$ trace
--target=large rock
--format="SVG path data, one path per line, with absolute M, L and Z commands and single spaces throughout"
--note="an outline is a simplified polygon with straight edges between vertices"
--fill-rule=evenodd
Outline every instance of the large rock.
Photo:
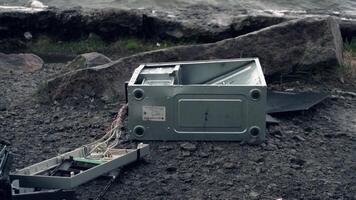
M 246 34 L 250 32 L 256 31 L 270 26 L 278 24 L 286 21 L 291 20 L 294 18 L 286 17 L 282 17 L 267 15 L 244 15 L 246 16 L 241 16 L 234 18 L 231 24 L 231 28 L 234 33 L 235 36 L 238 36 Z
M 218 59 L 246 57 L 259 57 L 266 76 L 282 73 L 290 73 L 299 71 L 337 67 L 342 61 L 342 40 L 338 24 L 334 18 L 307 18 L 302 19 L 289 21 L 238 37 L 221 41 L 215 43 L 177 47 L 147 52 L 123 58 L 105 65 L 74 71 L 48 81 L 48 88 L 49 94 L 52 99 L 58 99 L 78 95 L 90 95 L 109 97 L 119 95 L 123 96 L 124 82 L 129 79 L 133 70 L 142 63 L 174 61 Z
M 42 68 L 44 63 L 42 59 L 36 55 L 32 54 L 8 54 L 0 53 L 0 73 L 8 73 L 17 71 L 26 72 L 33 72 Z
M 284 21 L 290 20 L 290 18 L 267 15 L 251 15 L 239 13 L 226 13 L 222 12 L 214 13 L 214 11 L 208 13 L 196 11 L 197 13 L 186 12 L 184 17 L 177 17 L 171 18 L 165 13 L 158 13 L 154 15 L 150 14 L 144 14 L 142 24 L 142 33 L 145 38 L 152 38 L 176 40 L 181 41 L 208 42 L 214 42 L 242 35 L 251 32 L 259 30 L 266 27 L 280 23 Z
M 234 37 L 280 23 L 280 22 L 297 18 L 302 18 L 308 15 L 318 15 L 322 16 L 333 15 L 333 13 L 323 12 L 301 12 L 303 13 L 285 11 L 273 12 L 268 11 L 264 12 L 256 12 L 252 10 L 242 10 L 234 8 L 224 8 L 212 6 L 204 6 L 200 4 L 193 7 L 159 11 L 150 9 L 115 9 L 111 8 L 95 9 L 81 9 L 77 7 L 72 9 L 44 8 L 30 8 L 16 9 L 8 7 L 4 8 L 0 8 L 0 43 L 6 43 L 9 38 L 20 38 L 24 39 L 24 32 L 30 32 L 34 38 L 40 35 L 49 35 L 62 41 L 78 39 L 86 37 L 91 33 L 95 33 L 106 40 L 115 40 L 123 36 L 134 36 L 152 39 L 170 39 L 178 41 L 211 42 L 215 42 L 224 39 Z M 345 36 L 354 35 L 354 24 L 344 22 L 342 25 Z M 348 18 L 355 19 L 356 16 L 347 16 L 340 14 L 340 18 Z M 16 46 L 20 44 L 7 44 Z
M 65 69 L 68 71 L 85 68 L 95 67 L 96 66 L 106 64 L 112 62 L 111 59 L 102 54 L 95 52 L 90 52 L 92 53 L 87 53 L 79 55 L 73 60 L 65 66 Z
M 60 9 L 54 8 L 35 10 L 33 12 L 17 11 L 9 9 L 0 9 L 0 39 L 3 40 L 15 37 L 25 39 L 24 32 L 30 32 L 35 39 L 39 35 L 48 35 L 64 41 L 78 39 L 88 36 L 91 32 L 100 36 L 106 40 L 115 40 L 123 36 L 134 36 L 152 39 L 170 39 L 178 41 L 213 42 L 232 37 L 235 37 L 243 33 L 251 32 L 287 20 L 287 18 L 263 14 L 256 15 L 236 10 L 223 11 L 215 8 L 205 7 L 200 6 L 196 9 L 168 11 L 153 11 L 150 9 L 134 9 L 126 10 L 108 8 L 91 10 L 75 8 L 71 9 Z

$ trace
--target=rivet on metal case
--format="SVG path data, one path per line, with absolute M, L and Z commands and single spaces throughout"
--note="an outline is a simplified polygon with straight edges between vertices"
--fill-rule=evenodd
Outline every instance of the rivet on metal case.
M 144 135 L 145 129 L 143 126 L 137 125 L 139 126 L 135 126 L 134 130 L 134 134 L 139 137 L 142 137 Z
M 249 131 L 250 135 L 254 137 L 258 137 L 258 136 L 260 133 L 260 128 L 256 126 L 252 126 L 254 127 L 251 127 Z
M 253 100 L 259 100 L 261 96 L 261 91 L 258 89 L 254 89 L 250 91 L 250 95 Z
M 144 91 L 143 90 L 138 88 L 139 89 L 135 89 L 133 92 L 133 94 L 136 100 L 140 100 L 144 99 Z

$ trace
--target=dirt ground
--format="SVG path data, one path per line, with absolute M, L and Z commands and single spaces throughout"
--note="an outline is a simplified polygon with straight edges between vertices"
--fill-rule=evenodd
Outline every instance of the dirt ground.
M 281 121 L 279 125 L 268 126 L 268 139 L 264 144 L 254 146 L 241 144 L 237 142 L 193 142 L 189 143 L 193 148 L 185 151 L 181 146 L 184 142 L 149 142 L 151 150 L 145 160 L 126 167 L 117 181 L 104 197 L 108 199 L 272 199 L 356 199 L 356 97 L 345 95 L 326 100 L 309 111 L 276 115 Z M 10 149 L 14 155 L 14 168 L 18 169 L 83 145 L 100 137 L 109 126 L 120 106 L 120 103 L 105 104 L 99 100 L 88 97 L 76 104 L 66 104 L 58 102 L 43 104 L 36 102 L 36 91 L 43 81 L 59 72 L 63 64 L 46 64 L 42 70 L 32 73 L 0 74 L 0 137 L 11 143 Z M 101 178 L 90 182 L 76 188 L 80 199 L 95 198 L 109 180 Z M 331 90 L 337 88 L 347 91 L 356 92 L 356 86 L 348 79 L 346 84 L 341 84 L 336 81 L 322 84 L 314 84 L 314 88 Z M 302 88 L 308 86 L 299 82 L 290 84 Z M 127 140 L 120 146 L 133 146 Z

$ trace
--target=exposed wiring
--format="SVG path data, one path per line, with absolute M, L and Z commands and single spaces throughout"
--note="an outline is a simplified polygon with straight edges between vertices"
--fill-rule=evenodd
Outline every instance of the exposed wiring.
M 110 150 L 119 144 L 120 139 L 122 134 L 121 128 L 125 125 L 123 125 L 128 106 L 129 105 L 125 104 L 119 109 L 119 111 L 115 119 L 112 123 L 109 130 L 106 133 L 103 137 L 89 144 L 85 145 L 88 151 L 86 157 L 91 158 L 89 157 L 101 158 L 110 157 Z

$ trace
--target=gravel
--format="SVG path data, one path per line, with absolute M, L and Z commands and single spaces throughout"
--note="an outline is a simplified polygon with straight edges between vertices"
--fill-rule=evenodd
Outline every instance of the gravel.
M 232 142 L 150 142 L 150 154 L 141 162 L 134 163 L 124 168 L 119 179 L 106 194 L 105 199 L 253 199 L 356 199 L 356 98 L 337 98 L 327 100 L 308 111 L 276 115 L 281 124 L 267 127 L 268 137 L 265 143 L 253 146 Z M 0 91 L 4 91 L 1 95 L 10 104 L 0 111 L 0 139 L 11 144 L 10 149 L 14 154 L 13 170 L 21 168 L 75 148 L 99 138 L 109 126 L 113 118 L 112 110 L 118 110 L 119 104 L 103 104 L 100 99 L 88 99 L 69 104 L 59 103 L 38 103 L 34 94 L 43 81 L 57 73 L 64 64 L 46 64 L 41 70 L 33 73 L 7 74 L 0 74 Z M 76 188 L 80 199 L 94 198 L 105 186 L 108 180 L 101 177 Z M 355 92 L 356 88 L 350 84 L 339 85 L 335 82 L 325 84 L 331 87 L 337 87 L 345 91 Z M 127 141 L 120 145 L 125 148 L 136 145 Z M 301 88 L 308 86 L 299 84 Z

